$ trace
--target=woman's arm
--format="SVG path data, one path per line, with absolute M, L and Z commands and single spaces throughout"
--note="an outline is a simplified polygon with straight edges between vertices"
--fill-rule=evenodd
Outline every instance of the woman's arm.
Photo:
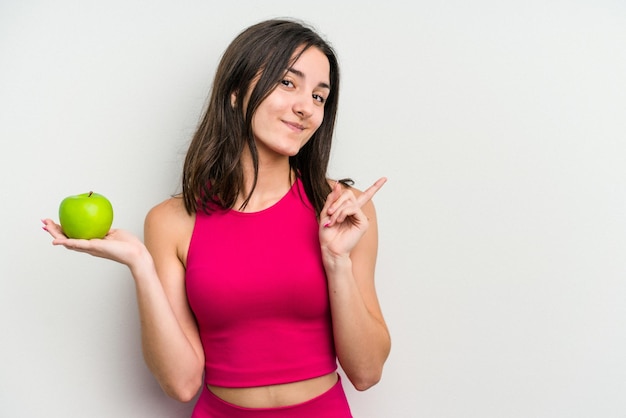
M 374 206 L 370 199 L 386 181 L 382 179 L 364 193 L 354 190 L 344 190 L 337 184 L 328 198 L 321 215 L 320 236 L 324 264 L 328 280 L 335 344 L 339 362 L 356 389 L 365 390 L 377 383 L 381 378 L 383 365 L 387 358 L 390 350 L 390 336 L 381 311 L 376 292 L 374 277 L 378 242 L 376 215 Z
M 44 221 L 44 228 L 54 237 L 53 244 L 65 246 L 66 248 L 119 262 L 128 266 L 135 281 L 141 326 L 142 344 L 145 361 L 167 394 L 180 401 L 190 401 L 201 387 L 204 364 L 204 357 L 197 327 L 187 302 L 184 285 L 185 268 L 183 262 L 193 226 L 193 219 L 184 210 L 181 199 L 170 199 L 152 209 L 145 219 L 145 245 L 136 237 L 124 230 L 111 230 L 104 239 L 84 240 L 67 239 L 59 226 L 49 219 Z
M 141 269 L 133 272 L 135 278 L 141 325 L 143 353 L 146 363 L 166 393 L 170 396 L 181 401 L 190 401 L 201 387 L 204 367 L 204 355 L 196 322 L 187 301 L 185 286 L 185 270 L 186 254 L 193 227 L 194 218 L 187 214 L 182 203 L 182 199 L 174 198 L 162 203 L 151 210 L 146 217 L 144 232 L 145 242 L 148 252 L 147 256 L 154 262 L 142 264 Z

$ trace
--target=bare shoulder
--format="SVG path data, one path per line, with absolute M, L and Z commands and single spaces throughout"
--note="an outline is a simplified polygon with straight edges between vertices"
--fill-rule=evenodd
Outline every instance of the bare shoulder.
M 180 258 L 184 260 L 194 227 L 195 220 L 195 216 L 186 211 L 182 197 L 176 196 L 164 201 L 158 204 L 151 209 L 146 216 L 144 228 L 144 232 L 146 244 L 153 247 L 157 246 L 174 245 Z
M 193 216 L 187 213 L 182 197 L 178 196 L 169 198 L 153 207 L 148 213 L 146 217 L 146 222 L 174 222 L 178 223 L 193 222 Z

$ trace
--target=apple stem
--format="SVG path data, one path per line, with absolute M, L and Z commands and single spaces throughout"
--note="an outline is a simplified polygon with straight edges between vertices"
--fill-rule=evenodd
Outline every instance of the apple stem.
M 90 191 L 88 195 L 88 197 L 91 197 L 93 193 L 93 191 Z

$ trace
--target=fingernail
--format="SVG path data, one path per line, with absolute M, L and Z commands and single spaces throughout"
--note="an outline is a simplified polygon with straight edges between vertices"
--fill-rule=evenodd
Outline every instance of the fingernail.
M 330 225 L 330 221 L 328 222 L 323 225 L 325 229 L 326 228 L 330 226 Z
M 43 226 L 42 229 L 47 232 L 48 232 L 48 230 L 46 226 Z

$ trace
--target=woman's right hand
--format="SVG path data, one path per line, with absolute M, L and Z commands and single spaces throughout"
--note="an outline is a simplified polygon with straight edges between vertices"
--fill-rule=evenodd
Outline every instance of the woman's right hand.
M 135 236 L 127 231 L 119 229 L 111 229 L 103 239 L 72 239 L 67 237 L 63 232 L 61 226 L 50 219 L 41 220 L 44 224 L 43 229 L 49 233 L 53 238 L 52 244 L 63 246 L 68 249 L 89 254 L 98 257 L 112 260 L 126 265 L 132 269 L 148 255 L 148 251 L 142 242 Z

